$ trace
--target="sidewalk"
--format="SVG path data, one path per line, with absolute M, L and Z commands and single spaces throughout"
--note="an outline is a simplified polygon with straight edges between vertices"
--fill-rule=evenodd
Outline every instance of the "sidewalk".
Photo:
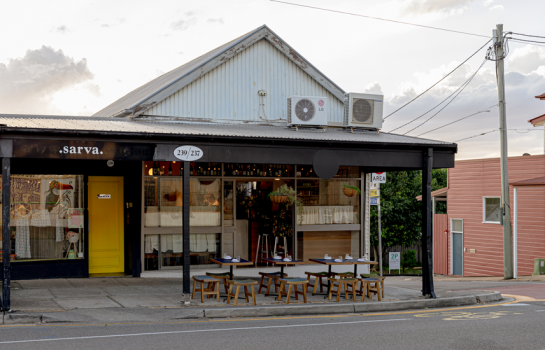
M 376 296 L 371 301 L 367 299 L 364 303 L 342 299 L 339 303 L 325 299 L 323 295 L 315 295 L 307 294 L 308 303 L 304 304 L 300 298 L 297 302 L 292 295 L 293 304 L 285 305 L 285 296 L 282 302 L 278 302 L 274 296 L 265 297 L 263 293 L 257 295 L 257 306 L 247 305 L 243 297 L 239 297 L 238 306 L 226 305 L 223 295 L 219 303 L 213 298 L 200 302 L 200 294 L 187 305 L 182 305 L 182 280 L 178 278 L 151 278 L 114 277 L 106 278 L 31 280 L 13 281 L 11 285 L 11 305 L 13 313 L 4 316 L 5 323 L 71 322 L 84 323 L 155 322 L 188 318 L 211 317 L 239 317 L 308 314 L 322 314 L 387 311 L 406 309 L 476 304 L 479 300 L 474 296 L 488 294 L 488 297 L 480 297 L 480 301 L 498 301 L 502 295 L 493 295 L 482 290 L 493 290 L 494 286 L 486 285 L 480 290 L 467 290 L 467 283 L 457 286 L 452 283 L 436 283 L 437 300 L 424 300 L 420 294 L 421 278 L 388 277 L 386 280 L 385 297 L 382 302 L 378 302 Z M 221 285 L 221 294 L 226 293 Z

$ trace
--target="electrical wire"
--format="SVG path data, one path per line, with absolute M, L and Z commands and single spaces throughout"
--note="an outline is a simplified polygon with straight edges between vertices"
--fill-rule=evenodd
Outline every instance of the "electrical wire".
M 458 122 L 468 118 L 482 113 L 489 112 L 490 112 L 490 108 L 497 106 L 499 106 L 496 104 L 492 106 L 491 106 L 484 110 L 479 111 L 470 115 L 464 117 L 439 127 L 425 132 L 415 136 L 415 137 L 419 137 L 426 134 L 440 129 Z
M 492 39 L 490 39 L 474 53 L 459 65 L 446 75 L 426 90 L 396 110 L 385 117 L 382 119 L 385 120 L 389 117 L 417 99 L 424 94 L 434 87 L 442 81 L 459 68 L 486 46 Z
M 411 23 L 381 18 L 369 16 L 353 13 L 323 8 L 293 3 L 283 1 L 275 0 L 270 0 L 271 2 L 275 2 L 285 4 L 302 7 L 320 10 L 348 15 L 361 17 L 379 20 L 408 25 L 438 30 L 468 35 L 489 38 L 489 36 L 472 33 L 460 31 L 453 30 L 442 28 L 429 26 Z
M 458 142 L 473 138 L 485 135 L 499 130 L 500 129 L 496 129 L 486 132 L 482 133 L 472 136 L 458 140 L 452 142 Z
M 537 41 L 521 39 L 511 37 L 507 37 L 507 39 L 512 39 L 516 40 L 520 42 L 525 42 L 534 43 L 545 44 L 545 42 L 541 41 Z
M 514 35 L 518 35 L 530 37 L 543 38 L 545 38 L 545 36 L 541 36 L 531 35 L 519 33 L 511 32 L 510 33 Z
M 486 62 L 486 58 L 471 77 L 460 87 L 457 89 L 459 90 L 453 98 L 443 107 L 436 113 L 420 124 L 412 129 L 404 133 L 403 135 L 405 135 L 412 131 L 413 131 L 423 125 L 436 116 L 458 97 L 461 93 L 470 83 L 476 75 L 478 72 Z
M 513 38 L 509 40 L 516 43 L 526 44 L 527 45 L 536 46 L 545 47 L 545 45 L 541 45 L 533 43 L 530 43 L 519 41 L 516 39 Z

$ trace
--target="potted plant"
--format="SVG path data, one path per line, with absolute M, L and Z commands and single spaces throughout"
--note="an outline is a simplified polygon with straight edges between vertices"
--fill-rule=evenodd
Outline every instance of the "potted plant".
M 295 204 L 297 207 L 299 215 L 302 213 L 303 205 L 301 198 L 297 197 L 294 189 L 285 184 L 276 190 L 268 194 L 268 197 L 275 203 L 285 203 L 288 208 Z
M 357 194 L 361 194 L 361 190 L 358 187 L 345 184 L 342 189 L 344 194 L 349 197 L 352 197 Z

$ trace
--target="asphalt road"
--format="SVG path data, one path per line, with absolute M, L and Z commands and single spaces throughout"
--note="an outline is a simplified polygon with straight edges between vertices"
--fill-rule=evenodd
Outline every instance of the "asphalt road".
M 217 320 L 197 320 L 168 323 L 140 324 L 17 326 L 0 328 L 0 349 L 81 349 L 177 349 L 182 348 L 200 349 L 360 349 L 364 348 L 385 349 L 545 349 L 545 301 L 528 302 L 517 302 L 473 307 L 362 315 L 356 316 L 288 317 Z

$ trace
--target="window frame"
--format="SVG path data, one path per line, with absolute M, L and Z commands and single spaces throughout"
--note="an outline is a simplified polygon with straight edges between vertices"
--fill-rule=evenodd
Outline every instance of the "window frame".
M 482 223 L 485 224 L 501 224 L 501 218 L 502 212 L 501 214 L 502 207 L 501 205 L 502 201 L 502 197 L 500 196 L 483 196 L 482 199 Z M 487 221 L 486 218 L 486 199 L 490 199 L 491 198 L 496 198 L 500 199 L 500 220 L 498 221 Z

